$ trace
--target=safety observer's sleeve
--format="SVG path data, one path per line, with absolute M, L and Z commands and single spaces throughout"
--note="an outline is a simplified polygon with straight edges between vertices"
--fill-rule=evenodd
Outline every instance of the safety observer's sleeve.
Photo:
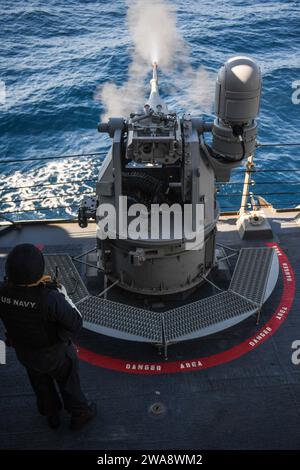
M 48 321 L 57 323 L 60 339 L 66 339 L 74 336 L 78 333 L 82 326 L 82 318 L 79 312 L 75 306 L 69 298 L 66 293 L 64 295 L 65 289 L 59 291 L 55 290 L 51 291 L 47 297 L 47 319 Z

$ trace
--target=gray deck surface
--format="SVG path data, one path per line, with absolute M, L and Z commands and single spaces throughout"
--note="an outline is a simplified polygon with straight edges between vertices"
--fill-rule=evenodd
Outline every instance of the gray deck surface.
M 291 362 L 291 345 L 294 340 L 300 340 L 300 227 L 290 225 L 279 231 L 279 224 L 274 224 L 277 233 L 275 240 L 288 256 L 295 272 L 298 284 L 294 305 L 286 321 L 272 337 L 251 352 L 231 362 L 204 370 L 185 373 L 147 376 L 122 373 L 97 367 L 84 362 L 80 363 L 83 388 L 88 398 L 98 403 L 99 417 L 81 432 L 71 434 L 68 428 L 68 416 L 64 415 L 63 426 L 57 431 L 51 431 L 46 427 L 44 418 L 37 414 L 34 397 L 24 370 L 17 362 L 14 351 L 9 349 L 7 355 L 7 364 L 0 367 L 0 448 L 5 449 L 224 449 L 300 449 L 300 367 Z M 71 226 L 59 227 L 29 227 L 0 236 L 0 255 L 16 243 L 27 241 L 46 245 L 44 252 L 63 252 L 67 249 L 72 254 L 91 248 L 94 244 L 92 228 L 88 238 L 82 238 L 80 229 L 76 229 L 76 235 L 70 236 Z M 252 318 L 228 330 L 204 339 L 173 346 L 171 360 L 208 355 L 214 352 L 221 351 L 247 337 L 247 331 L 256 331 Z M 119 349 L 130 357 L 138 357 L 140 347 L 142 359 L 157 360 L 156 353 L 149 344 L 143 347 L 135 343 L 128 347 L 127 353 L 124 345 L 83 330 L 80 342 L 95 349 L 118 356 Z M 222 230 L 218 236 L 221 242 L 234 247 L 242 244 L 234 231 Z M 274 311 L 280 297 L 280 286 L 269 299 L 262 312 L 265 319 Z M 162 403 L 164 410 L 160 415 L 153 415 L 149 408 L 156 402 Z M 263 243 L 244 242 L 243 246 L 257 246 Z M 228 227 L 234 229 L 233 222 L 228 220 Z M 54 239 L 56 246 L 50 246 Z M 0 338 L 4 332 L 1 326 Z

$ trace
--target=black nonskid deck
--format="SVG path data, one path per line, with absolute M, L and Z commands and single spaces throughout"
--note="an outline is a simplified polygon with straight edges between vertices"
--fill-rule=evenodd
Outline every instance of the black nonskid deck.
M 97 402 L 100 413 L 97 420 L 77 435 L 69 434 L 67 414 L 59 431 L 53 432 L 46 427 L 44 420 L 36 411 L 35 400 L 24 370 L 18 363 L 12 349 L 7 349 L 7 364 L 0 367 L 1 380 L 0 401 L 1 428 L 0 433 L 0 448 L 12 449 L 190 449 L 298 449 L 300 440 L 300 366 L 292 362 L 293 342 L 300 339 L 299 292 L 298 280 L 300 276 L 299 228 L 293 225 L 287 226 L 282 231 L 277 224 L 275 241 L 288 258 L 295 275 L 295 296 L 290 286 L 283 304 L 293 302 L 285 319 L 275 333 L 268 336 L 249 352 L 217 365 L 211 364 L 206 368 L 196 368 L 195 358 L 209 359 L 219 354 L 228 354 L 228 350 L 237 350 L 246 339 L 258 333 L 279 309 L 286 289 L 284 272 L 289 266 L 283 267 L 275 290 L 263 306 L 259 326 L 252 317 L 226 330 L 207 337 L 175 344 L 170 348 L 168 362 L 157 356 L 157 350 L 150 344 L 120 340 L 86 330 L 82 331 L 77 345 L 87 354 L 80 364 L 82 385 L 88 398 Z M 27 227 L 16 233 L 12 232 L 1 237 L 1 254 L 5 254 L 12 245 L 26 241 L 44 245 L 43 251 L 47 253 L 69 253 L 72 257 L 93 247 L 94 241 L 92 237 L 82 238 L 75 227 L 44 227 L 37 230 Z M 222 231 L 218 234 L 218 241 L 234 248 L 244 247 L 265 246 L 262 242 L 241 242 L 234 230 Z M 166 364 L 170 366 L 175 360 L 183 366 L 177 373 L 150 373 L 147 364 Z M 131 364 L 142 364 L 146 367 L 138 373 L 136 369 L 119 372 L 118 365 L 120 361 Z M 122 292 L 116 288 L 115 293 L 110 291 L 110 299 L 121 298 Z M 161 404 L 161 414 L 153 414 L 154 404 Z M 99 356 L 104 361 L 100 367 L 94 358 Z

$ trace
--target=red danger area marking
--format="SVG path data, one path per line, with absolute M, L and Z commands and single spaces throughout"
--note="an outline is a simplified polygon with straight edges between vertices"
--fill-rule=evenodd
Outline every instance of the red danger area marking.
M 123 359 L 114 358 L 95 353 L 79 346 L 78 351 L 79 358 L 84 361 L 96 366 L 120 372 L 135 374 L 152 375 L 185 372 L 206 369 L 232 361 L 246 354 L 256 348 L 263 343 L 274 334 L 287 317 L 289 313 L 293 303 L 295 295 L 295 275 L 287 257 L 277 244 L 268 242 L 267 246 L 275 248 L 278 257 L 283 277 L 283 292 L 279 303 L 274 313 L 268 322 L 263 325 L 261 329 L 252 336 L 239 344 L 225 351 L 209 356 L 188 360 L 156 362 L 152 363 L 133 361 L 127 361 Z

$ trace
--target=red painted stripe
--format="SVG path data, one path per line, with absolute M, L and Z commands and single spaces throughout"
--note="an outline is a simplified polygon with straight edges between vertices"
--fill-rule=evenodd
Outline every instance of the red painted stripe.
M 246 354 L 256 348 L 263 343 L 274 334 L 287 317 L 289 313 L 293 303 L 295 295 L 295 275 L 287 257 L 283 251 L 274 243 L 268 243 L 267 245 L 275 248 L 279 258 L 279 261 L 283 276 L 283 281 L 284 285 L 281 299 L 272 317 L 263 326 L 257 333 L 241 343 L 221 353 L 205 357 L 196 358 L 192 360 L 184 360 L 168 362 L 159 362 L 151 363 L 127 361 L 123 359 L 114 358 L 95 353 L 79 346 L 78 351 L 79 358 L 84 361 L 96 366 L 120 372 L 135 374 L 151 375 L 184 372 L 189 372 L 208 368 L 232 361 Z

